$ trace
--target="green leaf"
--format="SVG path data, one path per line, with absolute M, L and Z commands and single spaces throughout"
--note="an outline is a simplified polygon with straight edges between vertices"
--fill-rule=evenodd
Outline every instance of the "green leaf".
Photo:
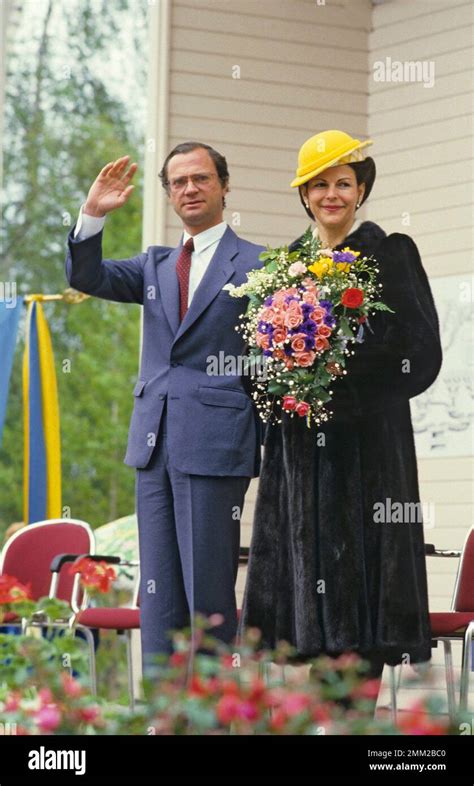
M 375 303 L 370 303 L 370 309 L 388 312 L 392 313 L 396 313 L 396 312 L 392 310 L 392 309 L 382 302 L 373 302 Z
M 272 394 L 279 395 L 285 395 L 288 391 L 288 386 L 282 384 L 275 381 L 271 381 L 268 385 L 268 392 Z
M 350 324 L 346 317 L 342 317 L 340 320 L 339 326 L 344 336 L 351 338 L 353 338 L 354 334 L 350 326 Z

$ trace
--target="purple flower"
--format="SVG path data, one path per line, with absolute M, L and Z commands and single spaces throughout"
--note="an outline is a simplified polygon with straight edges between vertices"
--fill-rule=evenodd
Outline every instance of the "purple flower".
M 333 308 L 333 304 L 331 301 L 327 300 L 320 300 L 319 302 L 321 307 L 322 307 L 329 313 L 331 313 Z
M 304 333 L 314 334 L 317 326 L 315 321 L 310 319 L 308 319 L 301 323 L 300 328 L 299 327 L 300 332 L 306 332 Z
M 333 251 L 333 259 L 334 263 L 351 263 L 357 258 L 352 252 L 348 251 L 349 252 L 341 251 Z

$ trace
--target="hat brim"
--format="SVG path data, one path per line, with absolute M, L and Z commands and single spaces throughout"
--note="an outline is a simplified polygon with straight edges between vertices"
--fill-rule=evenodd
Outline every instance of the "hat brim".
M 366 140 L 340 153 L 336 157 L 328 162 L 325 162 L 318 167 L 303 176 L 295 178 L 290 185 L 291 188 L 299 187 L 330 167 L 336 166 L 341 159 L 362 148 L 367 146 L 373 144 L 372 140 Z

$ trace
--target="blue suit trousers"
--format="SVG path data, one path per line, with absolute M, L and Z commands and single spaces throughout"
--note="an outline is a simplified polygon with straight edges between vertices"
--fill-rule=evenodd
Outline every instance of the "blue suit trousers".
M 250 478 L 242 476 L 223 477 L 184 474 L 170 465 L 167 444 L 166 413 L 165 413 L 153 454 L 146 468 L 136 470 L 136 502 L 139 534 L 141 631 L 143 670 L 146 677 L 152 675 L 156 654 L 168 654 L 172 652 L 171 630 L 190 626 L 192 614 L 199 613 L 207 616 L 217 613 L 224 615 L 223 623 L 211 631 L 212 635 L 228 644 L 234 639 L 237 627 L 237 614 L 235 593 L 240 543 L 240 518 Z

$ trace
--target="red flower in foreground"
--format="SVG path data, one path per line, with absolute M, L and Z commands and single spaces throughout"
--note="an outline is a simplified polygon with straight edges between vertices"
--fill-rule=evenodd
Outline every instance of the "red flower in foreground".
M 447 732 L 447 724 L 436 720 L 429 715 L 422 701 L 418 701 L 400 718 L 397 724 L 398 728 L 405 734 L 414 735 L 445 735 Z
M 357 288 L 349 288 L 344 291 L 341 300 L 341 304 L 349 308 L 359 308 L 362 304 L 364 300 L 364 294 L 362 290 Z
M 35 715 L 36 722 L 40 730 L 44 732 L 52 732 L 57 728 L 61 720 L 61 714 L 59 708 L 54 704 L 50 704 L 42 707 Z
M 95 589 L 102 593 L 108 593 L 110 586 L 117 577 L 114 568 L 110 566 L 104 561 L 96 561 L 86 557 L 78 559 L 71 567 L 69 572 L 72 574 L 81 573 L 81 584 L 88 589 Z
M 15 577 L 6 574 L 1 576 L 0 577 L 0 605 L 9 604 L 23 601 L 31 598 L 31 583 L 24 585 Z

